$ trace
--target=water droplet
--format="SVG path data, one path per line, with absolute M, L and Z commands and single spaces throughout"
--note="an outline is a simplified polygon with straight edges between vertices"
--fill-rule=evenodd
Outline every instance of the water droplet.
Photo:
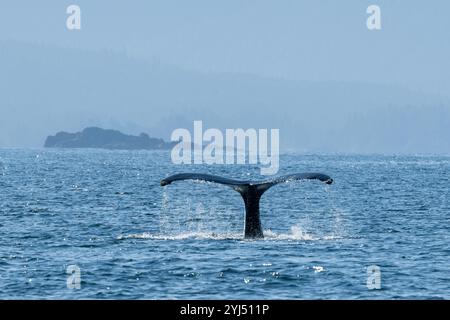
M 325 271 L 325 269 L 321 266 L 313 266 L 314 271 L 315 273 L 319 273 Z

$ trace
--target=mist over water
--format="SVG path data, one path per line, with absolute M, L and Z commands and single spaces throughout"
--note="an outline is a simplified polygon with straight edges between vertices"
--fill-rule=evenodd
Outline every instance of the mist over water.
M 0 227 L 3 235 L 0 241 L 0 298 L 194 298 L 293 298 L 298 299 L 325 298 L 450 298 L 448 263 L 450 232 L 449 224 L 450 200 L 447 173 L 450 168 L 450 158 L 439 156 L 355 156 L 282 154 L 280 174 L 308 171 L 317 171 L 329 174 L 335 181 L 330 187 L 314 181 L 288 183 L 272 187 L 261 199 L 261 216 L 265 237 L 261 240 L 243 240 L 244 206 L 239 194 L 226 186 L 188 181 L 174 183 L 163 188 L 158 182 L 169 174 L 185 171 L 206 172 L 238 179 L 261 179 L 257 166 L 174 166 L 168 161 L 170 154 L 164 151 L 45 150 L 0 149 Z M 73 290 L 66 288 L 66 266 L 74 264 L 81 268 L 81 289 Z M 382 275 L 381 290 L 367 290 L 367 267 L 371 265 L 379 265 Z
M 80 2 L 82 30 L 67 30 L 66 5 L 52 0 L 45 3 L 1 2 L 0 8 L 0 147 L 42 147 L 46 137 L 59 131 L 78 132 L 89 126 L 97 126 L 136 135 L 145 132 L 154 137 L 168 139 L 175 128 L 192 128 L 193 120 L 202 120 L 207 128 L 255 128 L 280 129 L 281 149 L 313 153 L 450 154 L 450 80 L 449 3 L 443 0 L 430 4 L 417 0 L 411 0 L 407 3 L 379 0 L 382 30 L 368 30 L 366 22 L 371 1 L 349 0 L 344 2 L 296 1 L 227 1 L 219 4 L 204 0 L 180 1 L 138 1 L 133 5 L 102 0 Z

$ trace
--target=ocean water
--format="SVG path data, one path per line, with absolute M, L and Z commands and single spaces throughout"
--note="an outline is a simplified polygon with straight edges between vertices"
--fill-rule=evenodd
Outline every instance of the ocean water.
M 261 199 L 261 217 L 266 238 L 262 240 L 243 240 L 244 210 L 241 196 L 226 186 L 188 181 L 161 187 L 159 181 L 170 174 L 186 171 L 211 173 L 239 179 L 259 179 L 259 168 L 255 166 L 179 166 L 171 164 L 168 151 L 48 150 L 0 149 L 0 299 L 337 299 L 450 299 L 450 202 L 449 181 L 450 157 L 428 156 L 351 156 L 282 154 L 279 174 L 309 171 L 323 172 L 333 177 L 335 182 L 329 187 L 317 181 L 287 183 L 271 188 Z M 368 269 L 371 265 L 379 267 L 379 289 L 368 289 Z M 68 267 L 74 265 L 81 271 L 74 276 L 67 273 Z

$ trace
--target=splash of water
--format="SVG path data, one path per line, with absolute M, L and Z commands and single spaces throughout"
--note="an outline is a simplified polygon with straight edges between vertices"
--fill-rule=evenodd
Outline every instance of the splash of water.
M 262 239 L 244 239 L 243 233 L 229 232 L 224 232 L 218 233 L 206 231 L 191 231 L 172 234 L 154 234 L 147 232 L 135 234 L 121 235 L 117 236 L 117 240 L 135 239 L 150 240 L 189 240 L 187 239 L 196 240 L 232 240 L 255 241 L 308 241 L 331 240 L 337 240 L 342 238 L 340 237 L 331 235 L 322 237 L 308 233 L 300 226 L 296 225 L 291 227 L 290 231 L 286 233 L 277 233 L 270 230 L 264 230 L 265 237 Z
M 221 197 L 221 192 L 206 203 L 202 195 L 210 195 L 211 190 L 204 191 L 204 186 L 190 191 L 191 196 L 184 198 L 170 196 L 172 191 L 176 193 L 180 191 L 164 189 L 162 195 L 162 207 L 159 213 L 159 234 L 148 233 L 120 236 L 120 240 L 132 238 L 139 239 L 164 240 L 199 239 L 226 240 L 232 239 L 243 240 L 243 227 L 242 220 L 244 213 L 241 207 L 240 198 L 236 198 L 239 203 L 227 203 L 229 198 Z M 281 231 L 278 225 L 274 225 L 275 229 L 269 228 L 264 231 L 265 240 L 307 241 L 320 240 L 332 240 L 345 238 L 346 231 L 342 217 L 343 211 L 336 205 L 335 192 L 326 184 L 325 189 L 325 199 L 316 197 L 313 201 L 319 199 L 323 205 L 319 207 L 313 205 L 309 214 L 299 215 L 300 218 L 294 221 L 294 225 L 285 224 L 281 226 Z M 287 196 L 295 194 L 298 184 L 288 183 L 291 190 L 287 190 Z M 288 210 L 301 212 L 297 207 L 287 207 Z M 304 197 L 308 200 L 312 193 L 305 192 Z M 197 185 L 211 184 L 203 182 L 196 182 Z M 238 205 L 241 212 L 234 211 Z M 284 232 L 284 228 L 291 228 Z

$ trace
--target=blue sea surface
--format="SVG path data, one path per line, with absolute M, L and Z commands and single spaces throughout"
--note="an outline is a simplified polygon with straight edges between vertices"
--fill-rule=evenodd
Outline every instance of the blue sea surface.
M 299 299 L 450 299 L 450 156 L 375 156 L 282 154 L 279 174 L 309 171 L 327 173 L 336 181 L 329 186 L 317 181 L 304 181 L 281 184 L 270 189 L 261 199 L 261 216 L 265 236 L 263 240 L 243 240 L 244 208 L 240 195 L 226 186 L 184 180 L 162 188 L 158 181 L 171 174 L 182 172 L 205 172 L 238 179 L 261 179 L 258 166 L 247 165 L 172 165 L 168 151 L 49 150 L 43 149 L 0 149 L 0 299 Z M 371 279 L 370 266 L 379 266 L 380 289 L 370 289 Z M 80 289 L 73 287 L 74 279 L 66 270 L 72 264 L 80 269 Z

